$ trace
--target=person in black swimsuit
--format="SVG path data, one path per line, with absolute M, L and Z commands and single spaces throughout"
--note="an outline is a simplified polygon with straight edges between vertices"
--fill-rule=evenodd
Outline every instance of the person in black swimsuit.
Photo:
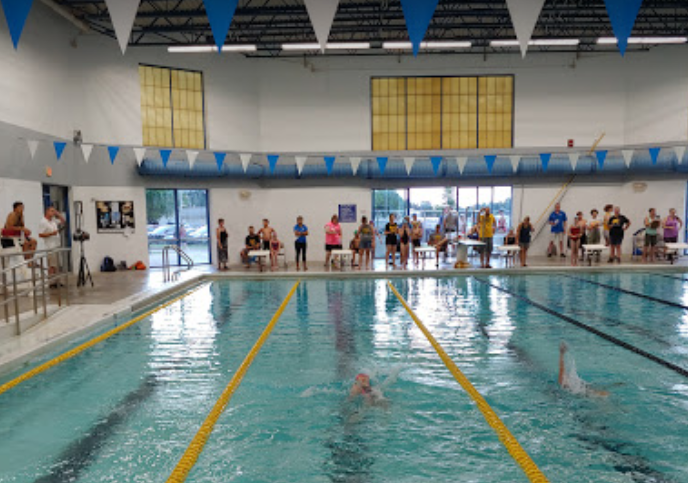
M 216 237 L 218 245 L 218 266 L 219 270 L 228 270 L 228 234 L 227 230 L 225 226 L 225 220 L 221 218 L 218 221 L 218 227 L 216 231 Z
M 521 249 L 520 253 L 521 265 L 523 267 L 527 267 L 527 253 L 530 246 L 532 235 L 534 228 L 530 221 L 530 217 L 526 216 L 517 229 L 518 243 Z
M 390 213 L 389 218 L 389 223 L 386 224 L 384 233 L 386 241 L 386 263 L 390 264 L 394 267 L 396 267 L 396 255 L 395 253 L 397 248 L 398 240 L 397 236 L 398 232 L 398 226 L 395 220 L 395 215 Z
M 409 218 L 407 215 L 404 219 L 401 227 L 399 231 L 400 237 L 400 258 L 401 266 L 405 268 L 407 267 L 409 257 L 411 236 L 412 232 Z

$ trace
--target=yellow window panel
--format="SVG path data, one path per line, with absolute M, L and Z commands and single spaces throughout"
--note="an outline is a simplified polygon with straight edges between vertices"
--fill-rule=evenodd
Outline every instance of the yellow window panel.
M 393 98 L 389 104 L 389 114 L 395 116 L 398 114 L 398 103 L 396 102 L 396 98 Z
M 503 113 L 504 111 L 504 97 L 502 96 L 495 96 L 494 100 L 495 102 L 495 112 L 499 113 Z
M 175 110 L 176 108 L 184 110 L 188 109 L 188 101 L 187 103 L 188 92 L 183 90 L 179 92 L 179 95 L 180 101 L 178 106 L 175 106 Z
M 397 96 L 398 94 L 397 87 L 398 85 L 396 79 L 391 79 L 389 83 L 388 94 L 388 96 L 393 98 Z
M 468 78 L 468 94 L 472 96 L 476 96 L 478 92 L 478 77 Z
M 408 108 L 407 106 L 409 116 L 417 114 L 416 113 L 417 106 L 416 102 L 416 98 L 417 99 L 414 95 L 413 97 L 409 97 L 407 102 L 408 104 Z
M 416 138 L 415 134 L 409 134 L 407 137 L 407 149 L 409 150 L 413 150 L 417 149 L 416 144 Z
M 497 78 L 493 77 L 488 77 L 487 80 L 487 94 L 490 95 L 495 95 L 496 93 Z
M 440 132 L 434 132 L 436 133 L 432 133 L 431 144 L 431 149 L 442 149 L 441 142 L 442 137 Z
M 196 113 L 195 118 L 195 128 L 198 133 L 202 134 L 204 131 L 204 123 L 203 114 L 201 113 Z
M 432 134 L 429 132 L 423 134 L 423 145 L 422 149 L 432 149 Z
M 432 78 L 430 80 L 432 88 L 432 94 L 435 95 L 440 96 L 441 94 L 441 78 Z
M 487 93 L 487 78 L 485 77 L 479 77 L 478 80 L 478 89 L 479 95 L 486 95 Z
M 507 77 L 506 80 L 504 87 L 504 93 L 508 95 L 512 95 L 513 93 L 513 84 L 514 80 L 513 77 Z
M 380 150 L 389 150 L 389 138 L 387 134 L 383 134 L 380 139 Z
M 377 135 L 380 131 L 380 116 L 378 115 L 373 115 L 372 123 L 373 135 Z
M 380 132 L 383 133 L 388 133 L 389 131 L 389 118 L 386 116 L 381 116 L 380 119 Z
M 164 147 L 173 147 L 174 145 L 173 141 L 172 132 L 171 130 L 165 130 L 165 134 Z
M 415 96 L 416 94 L 416 79 L 414 78 L 408 78 L 406 82 L 406 92 L 407 96 Z
M 194 73 L 193 78 L 194 76 L 194 91 L 199 93 L 202 92 L 202 75 L 199 73 Z
M 441 97 L 442 96 L 438 95 L 432 97 L 432 112 L 438 114 L 442 113 L 441 112 Z
M 372 79 L 371 86 L 371 96 L 376 99 L 379 95 L 379 79 Z
M 396 116 L 391 116 L 389 117 L 388 118 L 388 132 L 392 133 L 396 133 L 397 131 Z
M 388 80 L 386 79 L 380 79 L 380 84 L 379 89 L 380 87 L 379 95 L 382 97 L 388 97 L 389 93 L 388 84 Z
M 513 147 L 512 134 L 510 129 L 509 131 L 505 131 L 503 134 L 504 147 L 508 148 Z
M 379 140 L 380 136 L 381 135 L 375 132 L 374 132 L 372 138 L 373 136 L 373 150 L 380 150 L 380 142 Z
M 378 115 L 380 112 L 380 98 L 376 97 L 374 97 L 372 101 L 373 102 L 373 106 L 372 111 L 373 115 Z
M 172 113 L 171 109 L 167 108 L 168 109 L 163 109 L 163 126 L 167 128 L 171 128 L 172 126 Z

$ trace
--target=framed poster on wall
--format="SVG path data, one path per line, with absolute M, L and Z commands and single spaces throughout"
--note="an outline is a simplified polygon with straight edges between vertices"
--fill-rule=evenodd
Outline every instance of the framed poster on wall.
M 339 223 L 357 223 L 357 205 L 353 204 L 339 204 Z
M 133 232 L 135 229 L 134 201 L 96 201 L 96 211 L 97 229 L 98 233 L 121 233 L 125 231 Z

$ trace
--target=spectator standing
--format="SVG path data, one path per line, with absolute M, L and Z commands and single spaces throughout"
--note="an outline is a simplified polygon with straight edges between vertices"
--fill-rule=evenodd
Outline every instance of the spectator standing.
M 551 227 L 551 237 L 548 252 L 548 257 L 551 257 L 556 251 L 556 244 L 558 243 L 559 247 L 559 251 L 561 258 L 566 258 L 564 240 L 567 230 L 567 217 L 566 213 L 562 211 L 560 203 L 556 203 L 554 211 L 551 214 L 549 218 L 549 223 Z
M 677 243 L 679 235 L 679 229 L 683 228 L 683 223 L 681 219 L 676 215 L 676 210 L 673 208 L 671 208 L 667 217 L 663 222 L 664 236 L 664 243 Z
M 359 244 L 359 263 L 362 268 L 370 268 L 371 250 L 373 249 L 375 237 L 375 230 L 373 225 L 369 223 L 367 217 L 363 215 L 358 231 L 360 237 Z
M 407 268 L 408 263 L 410 246 L 412 231 L 410 222 L 409 217 L 405 217 L 403 221 L 399 232 L 400 250 L 400 263 L 403 268 Z
M 398 242 L 397 233 L 398 235 L 398 226 L 395 220 L 395 214 L 389 214 L 389 222 L 386 224 L 384 233 L 385 237 L 386 249 L 385 262 L 393 266 L 391 267 L 396 267 L 396 253 Z M 391 263 L 389 261 L 391 255 Z
M 333 215 L 330 222 L 325 225 L 326 243 L 326 256 L 325 267 L 329 267 L 330 265 L 331 254 L 332 250 L 342 250 L 342 230 L 337 215 Z
M 43 241 L 43 248 L 46 250 L 53 250 L 61 247 L 60 229 L 60 225 L 65 225 L 65 219 L 52 205 L 45 210 L 44 216 L 39 223 L 39 236 Z M 47 256 L 49 271 L 49 275 L 53 275 L 58 272 L 59 264 L 59 259 L 58 254 L 54 253 Z M 51 288 L 55 288 L 58 284 L 51 284 Z
M 270 251 L 270 243 L 272 238 L 272 234 L 275 230 L 269 226 L 269 219 L 263 219 L 263 227 L 259 230 L 258 234 L 262 241 L 262 249 Z
M 658 229 L 662 226 L 661 217 L 657 216 L 655 208 L 650 208 L 648 216 L 644 219 L 645 233 L 642 260 L 643 263 L 650 262 L 654 262 L 656 257 L 656 250 L 658 239 Z
M 598 219 L 599 212 L 596 208 L 591 211 L 591 219 L 587 225 L 587 243 L 591 245 L 599 245 L 601 242 L 601 233 L 602 221 Z
M 218 248 L 218 266 L 219 270 L 228 270 L 228 232 L 225 226 L 225 220 L 221 218 L 218 221 L 218 227 L 216 231 L 216 236 Z
M 613 211 L 614 207 L 610 204 L 606 204 L 604 208 L 603 226 L 605 242 L 606 246 L 610 246 L 611 242 L 610 237 L 610 229 L 609 220 L 613 215 Z
M 307 271 L 307 259 L 306 255 L 307 247 L 307 238 L 309 235 L 308 227 L 303 222 L 303 216 L 297 216 L 297 223 L 294 227 L 294 234 L 296 238 L 295 242 L 296 262 L 296 268 L 298 272 L 300 269 L 300 258 L 303 263 L 303 267 L 304 271 Z
M 609 263 L 613 263 L 616 259 L 617 263 L 621 263 L 621 248 L 624 237 L 625 231 L 630 227 L 631 223 L 625 216 L 620 213 L 620 207 L 616 206 L 613 214 L 609 219 L 609 233 L 611 249 Z
M 582 212 L 578 212 L 574 220 L 569 229 L 569 237 L 571 253 L 571 266 L 578 266 L 578 255 L 583 235 L 585 231 L 586 223 L 583 217 Z
M 530 221 L 530 217 L 526 216 L 518 227 L 517 229 L 518 243 L 521 249 L 520 253 L 521 265 L 523 267 L 527 267 L 527 253 L 530 246 L 532 235 L 534 228 Z
M 492 268 L 490 264 L 491 254 L 493 250 L 493 240 L 496 223 L 495 217 L 491 213 L 489 207 L 485 207 L 480 210 L 478 223 L 480 240 L 486 245 L 480 247 L 481 268 Z
M 415 264 L 418 264 L 420 260 L 419 257 L 419 253 L 415 249 L 420 247 L 422 243 L 423 233 L 423 227 L 421 222 L 417 219 L 417 215 L 413 213 L 411 224 L 411 240 L 412 244 L 411 248 L 413 251 L 413 260 Z

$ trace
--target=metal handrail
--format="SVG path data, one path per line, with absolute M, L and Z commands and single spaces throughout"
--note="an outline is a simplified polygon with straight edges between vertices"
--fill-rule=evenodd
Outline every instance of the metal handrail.
M 164 281 L 167 282 L 175 280 L 178 278 L 181 272 L 191 270 L 194 265 L 194 261 L 186 252 L 176 245 L 166 245 L 162 251 L 163 267 Z M 170 251 L 173 251 L 179 255 L 186 263 L 186 268 L 172 273 L 170 261 L 169 259 Z

